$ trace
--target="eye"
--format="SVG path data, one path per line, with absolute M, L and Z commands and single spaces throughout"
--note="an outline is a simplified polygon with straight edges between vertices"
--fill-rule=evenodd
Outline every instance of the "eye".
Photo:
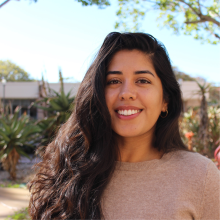
M 145 79 L 140 79 L 136 82 L 140 82 L 142 84 L 147 84 L 151 82 Z
M 116 79 L 114 79 L 109 81 L 108 80 L 107 85 L 114 84 L 118 84 L 120 81 Z

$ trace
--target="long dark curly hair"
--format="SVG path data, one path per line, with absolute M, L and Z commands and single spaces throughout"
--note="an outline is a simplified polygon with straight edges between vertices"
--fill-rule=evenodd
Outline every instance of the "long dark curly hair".
M 115 168 L 115 162 L 120 154 L 117 144 L 115 134 L 112 130 L 111 125 L 111 118 L 106 104 L 104 92 L 106 81 L 106 74 L 108 66 L 114 54 L 119 51 L 124 49 L 131 50 L 136 49 L 149 55 L 151 59 L 156 72 L 162 83 L 164 99 L 168 102 L 168 116 L 164 118 L 159 117 L 156 123 L 155 138 L 154 147 L 166 153 L 176 150 L 187 150 L 181 139 L 179 131 L 178 119 L 181 113 L 183 107 L 180 88 L 172 69 L 168 55 L 164 46 L 151 35 L 142 33 L 125 33 L 111 32 L 105 39 L 98 53 L 86 74 L 79 88 L 75 101 L 75 108 L 67 122 L 61 126 L 55 138 L 47 147 L 42 162 L 37 164 L 38 170 L 34 178 L 29 184 L 31 193 L 31 197 L 29 205 L 29 212 L 32 219 L 37 220 L 42 219 L 46 220 L 51 219 L 99 219 L 104 218 L 101 207 L 101 199 L 104 190 L 110 180 Z

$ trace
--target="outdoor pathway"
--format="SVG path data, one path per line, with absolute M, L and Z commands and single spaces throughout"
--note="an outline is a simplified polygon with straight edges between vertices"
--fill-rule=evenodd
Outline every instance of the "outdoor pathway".
M 15 211 L 28 207 L 29 203 L 30 194 L 28 190 L 23 188 L 4 188 L 0 187 L 0 220 L 5 220 L 5 219 L 8 215 L 12 215 Z M 31 159 L 29 159 L 25 157 L 20 157 L 19 162 L 17 166 L 17 177 L 18 179 L 22 179 L 24 183 L 25 183 L 29 182 L 32 178 L 34 174 L 34 171 L 32 170 L 32 166 L 37 163 L 40 162 L 40 158 L 29 155 Z M 0 181 L 3 184 L 9 180 L 9 176 L 8 172 L 4 171 L 0 171 Z
M 0 220 L 4 220 L 7 216 L 12 214 L 16 211 L 21 209 L 24 208 L 28 207 L 30 195 L 29 191 L 27 189 L 17 188 L 0 188 Z

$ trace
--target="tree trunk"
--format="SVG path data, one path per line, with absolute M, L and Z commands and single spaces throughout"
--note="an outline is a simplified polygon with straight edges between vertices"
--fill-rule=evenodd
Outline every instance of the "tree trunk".
M 15 148 L 13 148 L 13 149 L 6 158 L 2 159 L 2 164 L 4 169 L 9 172 L 10 176 L 13 179 L 11 180 L 16 180 L 16 166 L 20 157 L 20 156 L 17 152 Z
M 208 119 L 207 104 L 205 95 L 203 92 L 202 97 L 200 112 L 200 119 L 199 136 L 200 142 L 203 146 L 203 153 L 204 155 L 208 155 Z

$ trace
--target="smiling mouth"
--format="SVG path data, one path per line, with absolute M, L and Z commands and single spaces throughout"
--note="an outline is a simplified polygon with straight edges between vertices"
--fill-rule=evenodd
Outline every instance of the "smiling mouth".
M 142 111 L 144 109 L 140 109 L 138 110 L 118 110 L 114 111 L 116 112 L 120 115 L 128 116 L 136 114 Z

